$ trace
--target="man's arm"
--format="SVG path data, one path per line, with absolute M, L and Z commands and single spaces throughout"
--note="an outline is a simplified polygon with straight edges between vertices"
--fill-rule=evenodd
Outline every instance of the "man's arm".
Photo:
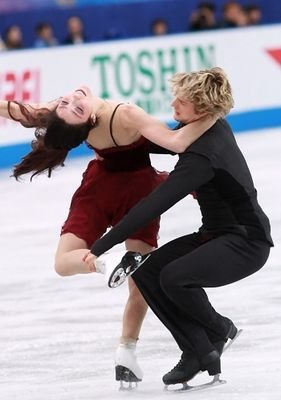
M 94 243 L 91 249 L 92 254 L 99 256 L 117 244 L 122 242 L 127 239 L 130 235 L 149 223 L 151 221 L 162 214 L 183 198 L 197 189 L 212 178 L 214 174 L 209 161 L 205 158 L 196 154 L 190 153 L 184 153 L 180 158 L 175 168 L 170 174 L 166 181 L 157 188 L 149 195 L 132 208 L 124 218 L 113 228 L 105 235 Z

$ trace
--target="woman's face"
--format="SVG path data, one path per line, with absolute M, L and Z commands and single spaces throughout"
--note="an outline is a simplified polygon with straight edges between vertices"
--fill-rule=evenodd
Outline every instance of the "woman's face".
M 68 124 L 80 124 L 86 122 L 90 117 L 92 112 L 93 104 L 93 96 L 89 88 L 85 86 L 81 86 L 74 91 L 64 96 L 59 99 L 58 104 L 56 111 L 56 114 Z
M 179 97 L 175 97 L 171 104 L 171 105 L 174 109 L 174 118 L 175 120 L 180 122 L 187 123 L 197 119 L 201 116 L 200 115 L 196 113 L 193 103 L 185 99 Z

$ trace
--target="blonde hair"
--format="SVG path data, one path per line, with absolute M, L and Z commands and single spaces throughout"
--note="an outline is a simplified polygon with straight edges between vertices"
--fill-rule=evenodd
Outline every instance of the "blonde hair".
M 219 117 L 223 117 L 228 114 L 234 104 L 231 86 L 225 73 L 221 68 L 217 67 L 195 72 L 185 73 L 177 73 L 170 79 L 172 92 L 175 97 L 178 97 L 193 103 L 196 113 L 201 114 L 206 114 Z

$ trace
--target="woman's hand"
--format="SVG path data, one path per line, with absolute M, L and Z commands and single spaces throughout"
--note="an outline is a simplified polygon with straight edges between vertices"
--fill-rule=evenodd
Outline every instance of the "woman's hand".
M 0 100 L 0 117 L 7 118 L 7 119 L 11 119 L 8 112 L 8 102 L 4 100 Z

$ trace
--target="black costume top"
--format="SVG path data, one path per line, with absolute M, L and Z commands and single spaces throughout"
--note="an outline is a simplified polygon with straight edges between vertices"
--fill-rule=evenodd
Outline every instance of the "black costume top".
M 216 235 L 235 233 L 241 235 L 250 240 L 259 240 L 264 241 L 273 246 L 270 230 L 269 220 L 258 203 L 256 191 L 246 162 L 239 148 L 229 125 L 225 120 L 218 120 L 211 128 L 181 154 L 175 167 L 165 182 L 158 187 L 148 196 L 131 209 L 123 219 L 103 237 L 95 242 L 91 249 L 92 253 L 98 256 L 117 244 L 122 242 L 131 234 L 139 229 L 153 219 L 166 211 L 191 192 L 195 192 L 202 216 L 202 225 L 199 231 L 210 232 Z

